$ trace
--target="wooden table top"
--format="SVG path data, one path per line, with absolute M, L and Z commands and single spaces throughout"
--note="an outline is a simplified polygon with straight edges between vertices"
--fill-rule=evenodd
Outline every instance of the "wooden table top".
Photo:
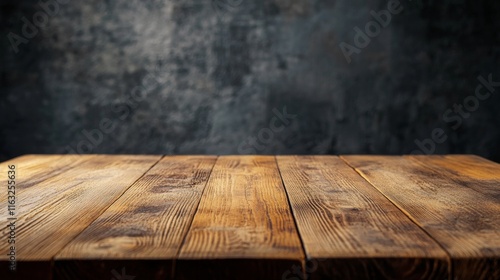
M 434 156 L 181 156 L 132 155 L 25 155 L 0 164 L 0 182 L 4 186 L 0 214 L 3 226 L 0 250 L 0 279 L 295 279 L 386 279 L 500 279 L 500 165 L 477 156 L 462 155 Z M 15 185 L 15 193 L 6 200 L 9 185 Z M 15 240 L 15 254 L 8 241 Z M 16 272 L 9 271 L 9 266 L 16 264 Z M 9 262 L 13 253 L 17 262 Z

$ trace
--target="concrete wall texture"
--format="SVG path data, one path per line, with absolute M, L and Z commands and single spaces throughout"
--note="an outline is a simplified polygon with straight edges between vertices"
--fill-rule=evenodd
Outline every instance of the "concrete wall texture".
M 257 154 L 403 154 L 419 151 L 425 153 L 474 153 L 500 162 L 500 68 L 500 2 L 492 0 L 445 0 L 441 1 L 407 0 L 335 0 L 254 0 L 150 0 L 106 1 L 36 0 L 22 1 L 4 0 L 2 5 L 0 153 L 3 159 L 27 153 L 74 153 Z

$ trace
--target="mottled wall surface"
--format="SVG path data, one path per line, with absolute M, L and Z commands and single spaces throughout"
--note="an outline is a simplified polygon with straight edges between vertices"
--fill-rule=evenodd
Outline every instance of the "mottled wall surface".
M 388 1 L 339 0 L 335 1 L 231 0 L 184 1 L 179 0 L 79 1 L 61 1 L 46 12 L 36 1 L 2 0 L 0 154 L 3 159 L 27 153 L 132 153 L 203 154 L 253 153 L 322 154 L 352 153 L 403 154 L 419 149 L 415 141 L 430 138 L 434 129 L 437 143 L 424 142 L 426 150 L 436 145 L 435 153 L 475 153 L 500 162 L 500 84 L 495 84 L 500 78 L 500 2 L 492 0 L 468 1 L 453 0 L 437 1 L 401 0 L 398 13 L 391 14 L 391 21 L 367 42 L 360 39 L 355 50 L 356 26 L 362 30 L 375 18 L 371 13 L 388 9 Z M 484 101 L 473 97 L 482 77 L 487 80 L 490 73 L 494 86 L 482 86 L 479 92 Z M 340 46 L 352 45 L 349 64 Z M 35 32 L 27 27 L 23 17 L 34 24 Z M 465 101 L 468 109 L 453 108 Z M 375 25 L 368 32 L 377 33 Z M 46 19 L 39 12 L 49 14 Z

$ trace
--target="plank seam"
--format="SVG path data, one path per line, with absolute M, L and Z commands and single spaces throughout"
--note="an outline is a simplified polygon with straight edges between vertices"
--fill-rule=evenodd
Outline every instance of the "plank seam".
M 90 161 L 95 158 L 95 155 L 90 155 L 88 159 L 84 159 L 79 163 L 76 165 L 71 164 L 66 168 L 65 168 L 58 172 L 57 171 L 51 176 L 36 182 L 36 184 L 39 184 L 49 180 L 55 176 L 59 176 L 65 173 L 67 173 L 78 167 L 79 165 L 87 162 Z M 54 260 L 55 256 L 61 251 L 59 251 L 50 258 L 49 263 L 49 272 L 48 279 L 53 279 L 54 275 L 55 264 Z M 45 156 L 42 154 L 29 154 L 25 155 L 22 155 L 6 161 L 4 162 L 15 160 L 17 160 L 23 157 L 30 156 Z M 36 165 L 33 166 L 40 166 L 45 164 L 51 160 L 48 160 Z M 56 160 L 63 158 L 63 157 L 68 154 L 63 154 L 56 158 Z M 23 187 L 18 193 L 23 194 L 25 190 Z M 26 182 L 31 179 L 31 177 L 26 180 L 26 181 Z M 71 154 L 70 154 L 70 156 L 75 156 Z
M 55 266 L 55 257 L 80 235 L 94 222 L 104 213 L 117 201 L 135 184 L 142 178 L 155 166 L 166 156 L 164 155 L 163 155 L 153 164 L 140 176 L 132 183 L 113 201 L 98 214 L 94 220 L 93 220 L 83 229 L 63 246 L 61 248 L 59 251 L 57 251 L 51 259 L 51 270 L 52 278 L 50 279 L 54 279 L 55 271 L 54 272 Z
M 54 172 L 51 177 L 48 177 L 39 181 L 36 181 L 36 184 L 39 184 L 49 180 L 57 176 L 63 176 L 61 175 L 71 171 L 76 168 L 81 164 L 90 161 L 96 157 L 95 155 L 89 155 L 89 158 L 83 160 L 79 163 L 75 165 L 71 164 L 66 168 L 62 170 Z M 48 262 L 49 264 L 49 272 L 48 279 L 53 279 L 54 275 L 55 263 L 54 257 L 61 251 L 59 251 L 52 256 Z M 18 160 L 23 157 L 30 156 L 45 156 L 42 154 L 28 154 L 26 155 L 22 155 L 6 161 L 5 162 Z M 34 165 L 34 167 L 41 166 L 50 162 L 54 160 L 50 160 Z M 23 194 L 25 190 L 23 187 L 18 193 Z M 66 155 L 63 154 L 55 159 L 60 159 Z M 24 182 L 28 182 L 31 178 L 27 178 L 29 179 Z M 70 243 L 68 242 L 66 245 Z
M 378 188 L 359 170 L 350 164 L 348 160 L 341 155 L 338 157 L 342 160 L 357 173 L 369 184 L 376 190 L 380 193 L 391 203 L 405 215 L 427 235 L 444 251 L 447 257 L 448 264 L 448 268 L 449 280 L 453 280 L 453 264 L 452 259 L 450 254 L 440 242 L 436 239 L 425 229 L 420 225 L 416 219 L 391 199 L 383 192 Z
M 202 192 L 200 196 L 197 204 L 196 209 L 190 220 L 188 229 L 183 237 L 179 247 L 172 261 L 172 266 L 171 279 L 175 279 L 175 272 L 176 262 L 178 258 L 179 260 L 181 250 L 185 243 L 192 226 L 192 224 L 197 213 L 202 199 L 204 195 L 206 188 L 207 185 L 212 175 L 214 169 L 219 159 L 219 155 L 218 154 L 214 162 L 210 171 L 210 173 L 205 182 Z
M 285 185 L 285 184 L 278 161 L 276 156 L 274 156 L 275 162 L 282 184 L 287 200 L 288 206 L 291 212 L 294 223 L 301 245 L 302 251 L 303 251 L 304 259 L 301 260 L 302 269 L 303 273 L 303 279 L 307 279 L 306 267 L 305 267 L 307 259 L 308 259 L 303 240 L 301 235 L 299 229 L 296 218 L 296 214 L 291 204 L 291 203 L 288 191 Z

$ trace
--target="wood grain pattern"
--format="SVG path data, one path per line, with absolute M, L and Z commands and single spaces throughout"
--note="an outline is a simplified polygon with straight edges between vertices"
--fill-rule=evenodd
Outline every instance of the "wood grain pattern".
M 456 279 L 500 279 L 500 204 L 497 198 L 481 193 L 450 180 L 449 173 L 442 173 L 428 168 L 427 164 L 416 161 L 406 157 L 360 156 L 344 156 L 343 158 L 396 205 L 405 212 L 443 246 L 452 258 L 453 266 L 452 276 Z
M 60 175 L 64 178 L 64 173 L 71 169 L 78 168 L 75 172 L 79 172 L 81 164 L 96 157 L 93 155 L 26 155 L 3 163 L 0 167 L 1 174 L 7 174 L 7 167 L 12 164 L 16 165 L 16 194 L 17 198 L 30 198 L 28 199 L 17 199 L 16 206 L 21 212 L 16 214 L 25 213 L 30 213 L 46 199 L 43 195 L 45 190 L 40 189 L 45 185 L 41 183 Z M 0 201 L 0 209 L 7 209 L 7 199 Z M 7 185 L 6 175 L 1 177 L 0 184 L 4 186 Z M 0 215 L 4 215 L 8 213 L 0 213 Z
M 419 162 L 424 166 L 433 169 L 461 187 L 466 187 L 491 197 L 498 204 L 500 204 L 500 164 L 485 159 L 477 156 L 469 155 L 434 155 L 432 156 L 411 156 L 410 158 Z M 495 256 L 482 259 L 471 259 L 461 258 L 454 261 L 458 276 L 462 274 L 464 278 L 480 276 L 477 279 L 500 279 L 500 255 Z M 484 246 L 479 250 L 491 250 L 492 248 L 484 248 L 488 246 Z M 496 252 L 500 251 L 497 247 Z M 492 244 L 494 249 L 496 245 Z M 498 227 L 496 231 L 500 231 Z M 497 246 L 500 243 L 496 242 Z
M 19 184 L 16 189 L 20 194 L 28 190 L 32 187 L 46 180 L 63 173 L 73 168 L 77 167 L 85 161 L 91 159 L 95 155 L 25 155 L 8 161 L 2 164 L 0 168 L 4 169 L 7 165 L 14 164 L 16 165 Z M 0 182 L 3 183 L 5 178 L 1 178 Z M 27 197 L 33 194 L 26 193 Z M 39 190 L 35 189 L 33 190 L 36 192 Z
M 0 246 L 0 279 L 197 279 L 404 279 L 500 279 L 500 165 L 476 156 L 462 155 L 431 156 L 263 156 L 194 156 L 94 155 L 26 155 L 0 164 L 0 184 L 7 185 L 7 165 L 16 164 L 17 201 L 16 242 L 18 269 L 17 274 L 8 273 L 8 246 Z M 7 200 L 1 199 L 0 220 L 7 221 Z M 9 229 L 2 225 L 1 238 L 6 241 Z
M 410 156 L 411 159 L 419 161 L 427 167 L 447 176 L 451 180 L 462 186 L 467 187 L 484 194 L 494 197 L 500 204 L 500 164 L 493 162 L 477 156 L 465 155 L 435 155 L 431 156 Z
M 335 156 L 278 156 L 277 161 L 289 199 L 306 254 L 311 264 L 309 269 L 310 279 L 447 279 L 449 263 L 446 252 L 411 220 L 342 160 Z
M 26 272 L 41 262 L 50 262 L 58 251 L 86 227 L 95 219 L 136 180 L 141 176 L 154 164 L 159 160 L 160 156 L 114 156 L 96 155 L 78 165 L 78 167 L 67 170 L 37 184 L 32 188 L 37 191 L 28 195 L 20 193 L 18 197 L 18 212 L 16 234 L 17 259 L 20 271 Z M 0 259 L 2 263 L 6 261 L 7 246 L 0 246 Z M 6 220 L 6 211 L 1 211 L 0 220 Z M 7 230 L 2 230 L 2 239 L 6 239 Z M 20 279 L 20 275 L 8 275 Z M 2 269 L 8 267 L 4 265 Z
M 15 178 L 16 186 L 15 190 L 16 202 L 15 217 L 19 217 L 18 209 L 27 214 L 38 205 L 32 200 L 41 199 L 38 185 L 42 182 L 62 173 L 68 170 L 76 167 L 84 161 L 88 160 L 94 156 L 87 155 L 25 155 L 3 162 L 0 166 L 0 186 L 7 186 L 7 171 L 9 165 L 15 165 L 16 169 Z M 8 271 L 7 256 L 3 254 L 0 257 L 0 273 L 7 279 L 31 279 L 34 277 L 37 279 L 50 279 L 51 269 L 50 258 L 40 261 L 23 261 L 17 263 L 17 272 Z M 6 219 L 7 211 L 7 199 L 0 200 L 0 216 L 2 220 Z M 2 227 L 2 240 L 6 239 L 6 232 L 4 227 Z M 9 246 L 6 245 L 2 248 L 8 250 Z M 23 199 L 27 197 L 33 199 L 29 200 Z M 14 224 L 19 225 L 17 221 Z
M 127 275 L 140 276 L 141 279 L 163 279 L 170 278 L 172 271 L 172 264 L 177 254 L 194 215 L 204 188 L 217 156 L 166 156 L 132 186 L 96 220 L 61 251 L 56 257 L 56 279 L 103 279 L 112 277 L 110 270 L 125 267 Z
M 243 279 L 280 279 L 283 273 L 293 265 L 300 266 L 304 256 L 274 157 L 270 156 L 221 156 L 217 161 L 205 190 L 192 224 L 180 252 L 176 267 L 176 278 L 181 279 Z

